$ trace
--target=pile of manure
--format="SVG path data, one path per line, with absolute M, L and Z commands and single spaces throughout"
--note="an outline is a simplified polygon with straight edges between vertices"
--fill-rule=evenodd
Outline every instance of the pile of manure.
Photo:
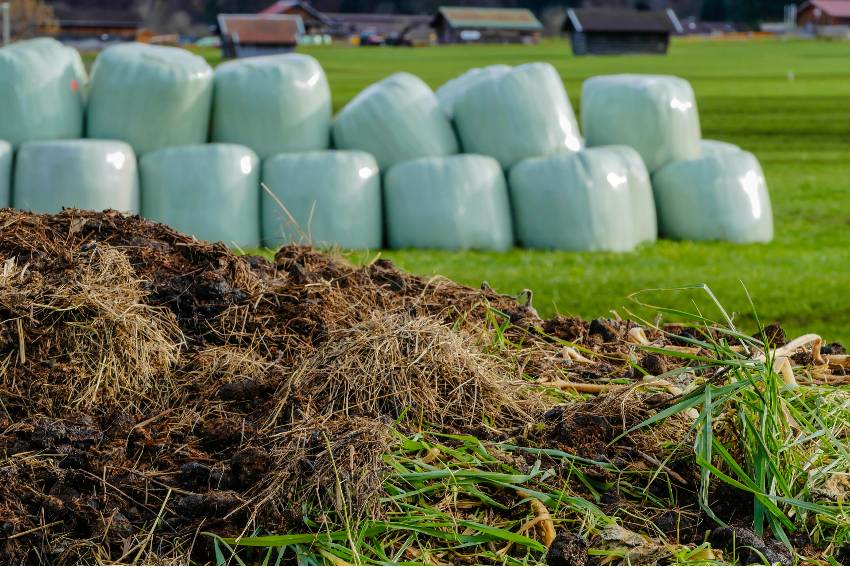
M 0 563 L 228 563 L 276 561 L 430 563 L 736 561 L 735 538 L 744 538 L 755 557 L 800 562 L 842 557 L 846 461 L 847 359 L 839 345 L 804 339 L 784 346 L 724 329 L 607 319 L 539 318 L 526 291 L 522 299 L 437 278 L 412 277 L 381 258 L 359 267 L 334 254 L 291 245 L 273 257 L 237 256 L 221 244 L 204 243 L 138 217 L 70 210 L 54 215 L 36 215 L 5 209 L 0 218 Z M 744 476 L 755 457 L 740 425 L 753 411 L 752 395 L 766 397 L 777 382 L 781 388 L 772 406 L 775 429 L 812 454 L 809 466 L 786 480 L 797 492 L 795 501 L 762 495 Z M 817 439 L 804 408 L 823 408 Z M 706 433 L 714 433 L 714 455 L 700 462 Z

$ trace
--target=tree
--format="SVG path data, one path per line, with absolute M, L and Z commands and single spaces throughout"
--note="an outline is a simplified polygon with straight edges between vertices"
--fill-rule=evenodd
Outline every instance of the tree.
M 704 1 L 700 15 L 700 19 L 704 21 L 719 22 L 726 21 L 728 17 L 727 2 L 726 0 L 704 0 Z
M 775 21 L 782 20 L 784 16 L 784 7 L 788 2 L 788 0 L 739 0 L 731 4 L 729 16 L 733 20 L 753 25 L 765 21 Z

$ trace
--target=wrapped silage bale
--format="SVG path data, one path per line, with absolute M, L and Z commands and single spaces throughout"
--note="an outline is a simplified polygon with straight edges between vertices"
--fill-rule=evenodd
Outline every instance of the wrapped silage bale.
M 459 95 L 454 104 L 454 123 L 464 152 L 487 155 L 496 158 L 506 170 L 522 159 L 567 151 L 578 151 L 583 146 L 574 113 L 561 79 L 554 67 L 543 63 L 532 63 L 518 66 L 505 73 L 490 73 Z
M 80 53 L 75 48 L 64 46 L 69 52 L 69 56 L 71 60 L 74 77 L 76 81 L 76 84 L 72 86 L 72 89 L 77 89 L 85 107 L 85 105 L 87 98 L 89 77 Z
M 498 76 L 506 73 L 510 71 L 511 67 L 507 65 L 498 64 L 480 68 L 474 68 L 469 70 L 457 77 L 448 81 L 438 88 L 435 92 L 440 107 L 449 119 L 454 119 L 454 106 L 458 98 L 473 86 L 492 76 Z
M 740 147 L 734 144 L 722 141 L 706 139 L 703 139 L 700 143 L 700 155 L 704 157 L 710 155 L 722 155 L 725 153 L 732 151 L 741 151 Z
M 93 138 L 118 139 L 129 143 L 139 155 L 165 147 L 206 143 L 213 90 L 212 70 L 203 58 L 179 48 L 132 43 L 107 48 L 96 58 L 91 77 L 87 118 L 87 136 Z
M 641 243 L 654 241 L 658 235 L 652 194 L 648 175 L 640 157 L 632 148 L 625 146 L 610 146 L 523 160 L 510 171 L 510 188 L 518 241 L 526 247 L 578 251 L 593 251 L 600 250 L 620 252 L 632 250 Z
M 260 204 L 259 161 L 255 153 L 247 147 L 227 144 L 207 144 L 201 145 L 166 148 L 152 152 L 142 157 L 139 164 L 142 194 L 142 215 L 150 219 L 162 222 L 182 232 L 206 241 L 220 241 L 229 246 L 254 249 L 260 245 Z
M 646 243 L 655 242 L 658 237 L 658 221 L 651 178 L 641 157 L 634 149 L 627 146 L 615 146 L 608 149 L 619 149 L 621 158 L 625 164 L 632 203 L 633 211 L 632 215 L 638 243 Z M 607 181 L 613 181 L 613 177 Z
M 13 147 L 29 141 L 56 139 L 77 138 L 82 136 L 84 115 L 84 94 L 85 70 L 80 68 L 81 61 L 77 52 L 50 38 L 41 38 L 14 43 L 0 49 L 0 139 L 7 140 Z
M 335 148 L 361 150 L 372 154 L 383 171 L 397 163 L 423 157 L 437 157 L 457 153 L 458 145 L 453 129 L 448 119 L 440 109 L 433 91 L 420 79 L 408 73 L 397 73 L 366 88 L 350 101 L 335 117 L 332 129 Z
M 321 246 L 336 245 L 350 249 L 380 248 L 382 244 L 383 228 L 379 168 L 371 154 L 359 151 L 321 151 L 315 152 L 280 154 L 264 161 L 262 177 L 263 183 L 274 196 L 262 191 L 262 235 L 265 246 L 274 247 L 289 243 L 310 243 Z
M 587 147 L 624 144 L 635 148 L 644 160 L 647 169 L 651 172 L 672 161 L 695 158 L 700 155 L 700 122 L 693 90 L 686 80 L 671 76 L 625 74 L 594 77 L 584 82 L 581 101 L 581 121 Z
M 114 209 L 125 212 L 138 213 L 140 201 L 136 159 L 132 148 L 124 142 L 109 140 L 88 140 L 62 140 L 26 143 L 18 149 L 15 164 L 13 194 L 13 204 L 15 208 L 41 213 L 57 213 L 64 207 L 96 210 Z
M 329 147 L 332 112 L 331 95 L 325 74 L 319 63 L 312 57 L 300 54 L 285 54 L 235 60 L 219 65 L 215 71 L 215 88 L 212 123 L 212 140 L 216 142 L 236 143 L 250 147 L 262 159 L 278 153 L 323 150 Z
M 773 236 L 773 220 L 771 204 L 765 179 L 760 164 L 755 156 L 732 145 L 708 144 L 701 158 L 672 162 L 654 173 L 652 177 L 661 235 L 671 239 L 694 240 L 724 240 L 741 243 L 756 242 L 769 242 Z
M 514 242 L 508 193 L 502 169 L 496 160 L 487 156 L 467 154 L 438 158 L 423 158 L 395 165 L 386 173 L 384 191 L 388 241 L 391 248 L 420 248 L 458 250 L 470 249 L 502 251 L 511 248 Z
M 11 176 L 13 153 L 12 145 L 3 140 L 0 140 L 0 208 L 10 207 L 11 203 Z

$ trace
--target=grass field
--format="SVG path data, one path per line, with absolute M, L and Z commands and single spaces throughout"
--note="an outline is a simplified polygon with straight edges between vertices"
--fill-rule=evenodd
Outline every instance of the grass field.
M 476 287 L 484 279 L 501 292 L 516 293 L 525 287 L 535 290 L 535 305 L 542 315 L 561 313 L 595 317 L 629 304 L 627 295 L 638 290 L 708 283 L 729 309 L 739 312 L 746 323 L 752 323 L 742 282 L 750 292 L 762 319 L 781 320 L 791 333 L 819 332 L 829 339 L 850 342 L 850 303 L 844 299 L 850 280 L 850 43 L 764 40 L 740 41 L 674 41 L 669 56 L 573 57 L 565 41 L 559 39 L 536 46 L 472 46 L 417 49 L 317 47 L 302 50 L 317 57 L 328 74 L 336 110 L 367 85 L 395 71 L 412 71 L 434 87 L 468 68 L 495 63 L 550 62 L 558 68 L 578 112 L 581 82 L 597 74 L 629 72 L 675 74 L 690 80 L 697 94 L 704 136 L 733 142 L 755 153 L 763 164 L 773 200 L 777 238 L 769 245 L 696 244 L 665 241 L 627 254 L 549 252 L 518 250 L 509 253 L 390 251 L 382 252 L 405 269 L 421 274 L 441 274 Z M 661 300 L 667 305 L 682 304 L 688 300 L 667 295 Z M 219 53 L 210 51 L 209 58 L 215 64 Z

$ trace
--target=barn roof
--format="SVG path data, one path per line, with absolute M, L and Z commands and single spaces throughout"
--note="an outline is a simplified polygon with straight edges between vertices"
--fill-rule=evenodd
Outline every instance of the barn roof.
M 825 13 L 830 16 L 837 18 L 850 18 L 850 0 L 811 0 L 803 3 L 800 7 L 800 12 L 806 9 L 810 6 L 821 9 Z
M 454 28 L 485 28 L 531 30 L 541 30 L 543 26 L 530 10 L 525 9 L 509 8 L 440 7 L 434 19 L 434 25 L 438 24 L 439 20 L 444 19 Z
M 338 26 L 345 29 L 356 30 L 373 30 L 380 34 L 397 33 L 405 33 L 420 27 L 427 27 L 431 20 L 431 16 L 399 14 L 369 13 L 325 13 Z
M 296 15 L 270 15 L 232 14 L 219 14 L 218 19 L 222 37 L 228 38 L 235 44 L 270 45 L 295 45 L 299 34 L 305 33 L 301 17 Z
M 305 0 L 278 0 L 259 12 L 260 15 L 266 15 L 287 14 L 292 10 L 298 8 L 302 9 L 313 18 L 326 24 L 331 24 L 331 19 L 317 9 L 309 2 Z
M 602 8 L 573 9 L 569 8 L 563 26 L 563 31 L 576 32 L 643 32 L 654 33 L 673 32 L 677 30 L 674 20 L 675 16 L 666 11 L 654 11 Z
M 55 5 L 53 10 L 54 16 L 60 27 L 100 27 L 123 28 L 139 28 L 142 22 L 141 16 L 133 10 L 108 9 L 101 9 L 71 8 L 61 3 Z

